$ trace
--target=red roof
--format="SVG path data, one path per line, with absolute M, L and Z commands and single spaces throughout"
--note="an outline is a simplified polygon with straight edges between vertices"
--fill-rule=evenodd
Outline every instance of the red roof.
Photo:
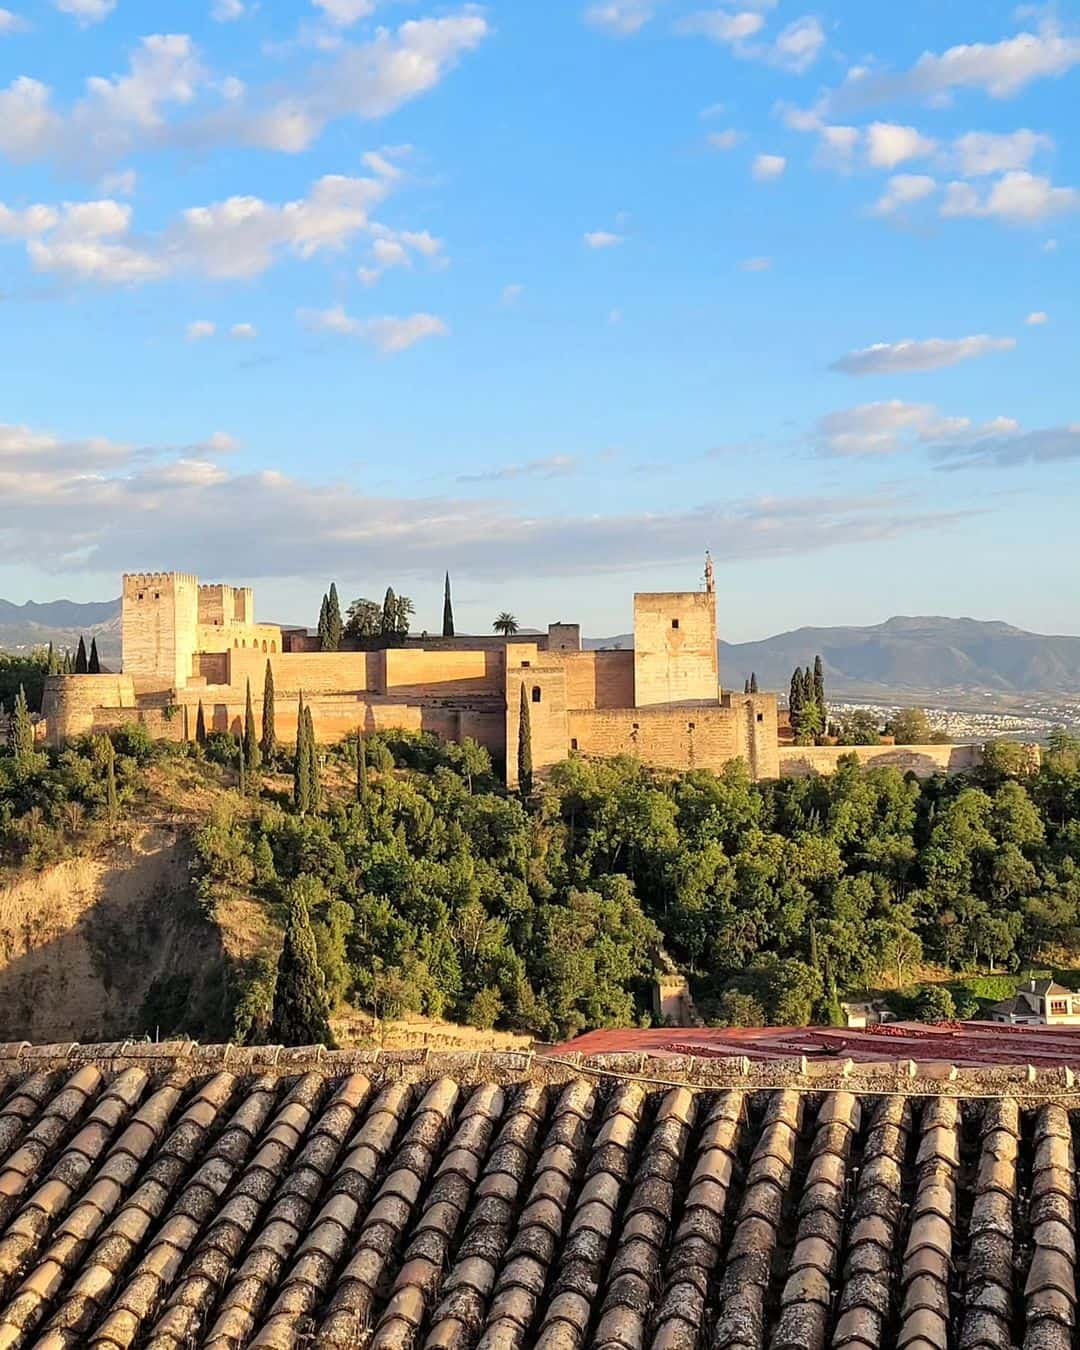
M 558 1047 L 556 1053 L 579 1052 L 589 1055 L 635 1052 L 712 1057 L 740 1055 L 759 1061 L 805 1055 L 809 1058 L 846 1057 L 858 1062 L 910 1059 L 946 1061 L 961 1066 L 1028 1064 L 1037 1066 L 1080 1065 L 1080 1026 L 1027 1027 L 987 1022 L 952 1022 L 937 1024 L 895 1022 L 867 1028 L 776 1027 L 756 1028 L 673 1028 L 600 1030 L 586 1033 Z

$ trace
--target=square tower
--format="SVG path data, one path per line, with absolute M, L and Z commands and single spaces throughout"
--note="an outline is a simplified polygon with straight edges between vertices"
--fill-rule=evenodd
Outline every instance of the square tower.
M 199 616 L 199 583 L 195 575 L 176 573 L 124 574 L 122 597 L 122 657 L 124 673 L 132 676 L 144 687 L 183 689 L 192 674 Z
M 635 707 L 718 702 L 720 694 L 718 672 L 715 595 L 712 591 L 697 592 L 636 593 L 634 597 L 634 653 Z

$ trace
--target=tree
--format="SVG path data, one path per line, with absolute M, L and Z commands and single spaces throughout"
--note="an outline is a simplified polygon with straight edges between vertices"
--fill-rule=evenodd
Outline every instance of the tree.
M 840 743 L 845 746 L 864 745 L 877 745 L 880 739 L 878 719 L 874 714 L 865 709 L 857 709 L 842 716 L 840 720 Z
M 392 588 L 388 587 L 385 594 L 382 610 L 381 633 L 383 637 L 396 636 L 398 631 L 397 624 L 397 598 Z
M 325 592 L 322 598 L 317 628 L 317 633 L 320 645 L 320 649 L 324 651 L 331 650 L 329 643 L 329 623 L 328 616 L 329 606 L 328 597 Z
M 275 689 L 273 672 L 271 661 L 267 658 L 265 670 L 262 715 L 262 732 L 260 746 L 264 762 L 270 763 L 274 760 L 277 750 L 275 716 Z
M 790 719 L 793 729 L 797 730 L 799 714 L 803 703 L 803 683 L 801 666 L 796 668 L 792 675 L 789 688 L 789 698 L 788 702 Z
M 925 1022 L 939 1022 L 953 1019 L 956 1011 L 953 998 L 947 987 L 936 985 L 927 985 L 922 988 L 915 1002 L 915 1013 L 918 1020 Z
M 243 757 L 246 769 L 253 774 L 259 769 L 261 762 L 261 754 L 259 740 L 257 735 L 250 680 L 246 681 L 246 695 L 243 743 Z
M 444 590 L 443 637 L 455 637 L 455 630 L 452 604 L 450 580 L 448 570 L 445 575 Z
M 752 694 L 756 694 L 759 692 L 758 681 L 755 671 L 751 671 L 749 692 Z
M 828 719 L 823 664 L 822 658 L 819 653 L 815 658 L 813 670 L 813 697 L 820 711 L 823 725 L 827 725 Z
M 519 790 L 523 798 L 528 798 L 532 794 L 533 780 L 532 747 L 530 701 L 524 681 L 521 685 L 517 756 L 517 769 Z
M 519 623 L 515 616 L 507 611 L 501 611 L 493 622 L 492 627 L 494 631 L 508 637 L 516 634 L 519 630 Z
M 350 605 L 347 612 L 344 634 L 347 638 L 353 639 L 377 636 L 381 631 L 382 609 L 376 602 L 365 598 L 357 598 Z
M 100 661 L 95 637 L 92 638 L 88 661 L 88 674 L 100 674 L 101 670 Z
M 928 744 L 932 734 L 928 717 L 924 709 L 912 708 L 899 710 L 892 719 L 888 727 L 896 743 L 901 745 Z
M 309 809 L 317 812 L 321 799 L 321 787 L 318 754 L 310 705 L 304 707 L 305 735 L 307 750 L 307 768 Z
M 750 695 L 750 681 L 748 677 L 744 679 L 744 695 Z
M 298 812 L 305 815 L 311 808 L 311 784 L 310 747 L 308 737 L 308 722 L 301 692 L 298 704 L 296 745 L 294 758 L 293 803 Z
M 318 963 L 316 946 L 304 893 L 300 883 L 294 883 L 290 894 L 288 914 L 282 950 L 279 956 L 269 1036 L 270 1042 L 291 1046 L 322 1044 L 331 1045 L 332 1039 L 329 1022 L 330 1008 L 324 977 Z
M 340 649 L 344 628 L 336 584 L 331 582 L 327 598 L 327 650 L 336 651 Z
M 48 643 L 47 668 L 47 675 L 56 675 L 62 673 L 62 664 L 58 655 L 55 651 L 53 642 Z
M 75 660 L 74 671 L 75 674 L 88 674 L 88 663 L 87 652 L 84 638 L 80 636 Z
M 245 738 L 241 742 L 237 749 L 238 765 L 238 792 L 242 797 L 247 795 Z
M 65 649 L 61 671 L 62 674 L 69 675 L 74 673 L 74 663 L 70 649 Z
M 364 803 L 367 795 L 367 767 L 366 748 L 362 731 L 358 727 L 356 745 L 357 763 L 356 789 L 358 802 Z
M 207 732 L 204 708 L 201 698 L 198 703 L 195 738 L 197 744 L 201 746 L 205 746 L 207 738 Z
M 16 762 L 20 764 L 26 763 L 34 753 L 34 731 L 24 687 L 20 685 L 10 722 L 10 742 Z

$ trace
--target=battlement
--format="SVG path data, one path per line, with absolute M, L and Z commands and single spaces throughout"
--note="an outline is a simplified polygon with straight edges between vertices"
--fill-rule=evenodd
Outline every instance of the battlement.
M 141 572 L 123 574 L 123 585 L 125 590 L 142 586 L 186 584 L 199 587 L 199 578 L 194 574 L 178 572 Z

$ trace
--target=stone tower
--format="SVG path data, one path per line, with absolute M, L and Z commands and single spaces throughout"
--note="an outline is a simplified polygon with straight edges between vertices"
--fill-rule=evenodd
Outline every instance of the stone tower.
M 122 657 L 124 673 L 133 677 L 140 690 L 183 688 L 192 674 L 193 657 L 198 647 L 199 586 L 197 576 L 180 573 L 137 573 L 124 575 L 122 598 Z
M 715 591 L 636 593 L 634 599 L 634 655 L 635 707 L 644 707 L 661 704 L 717 703 L 720 697 L 718 670 Z

